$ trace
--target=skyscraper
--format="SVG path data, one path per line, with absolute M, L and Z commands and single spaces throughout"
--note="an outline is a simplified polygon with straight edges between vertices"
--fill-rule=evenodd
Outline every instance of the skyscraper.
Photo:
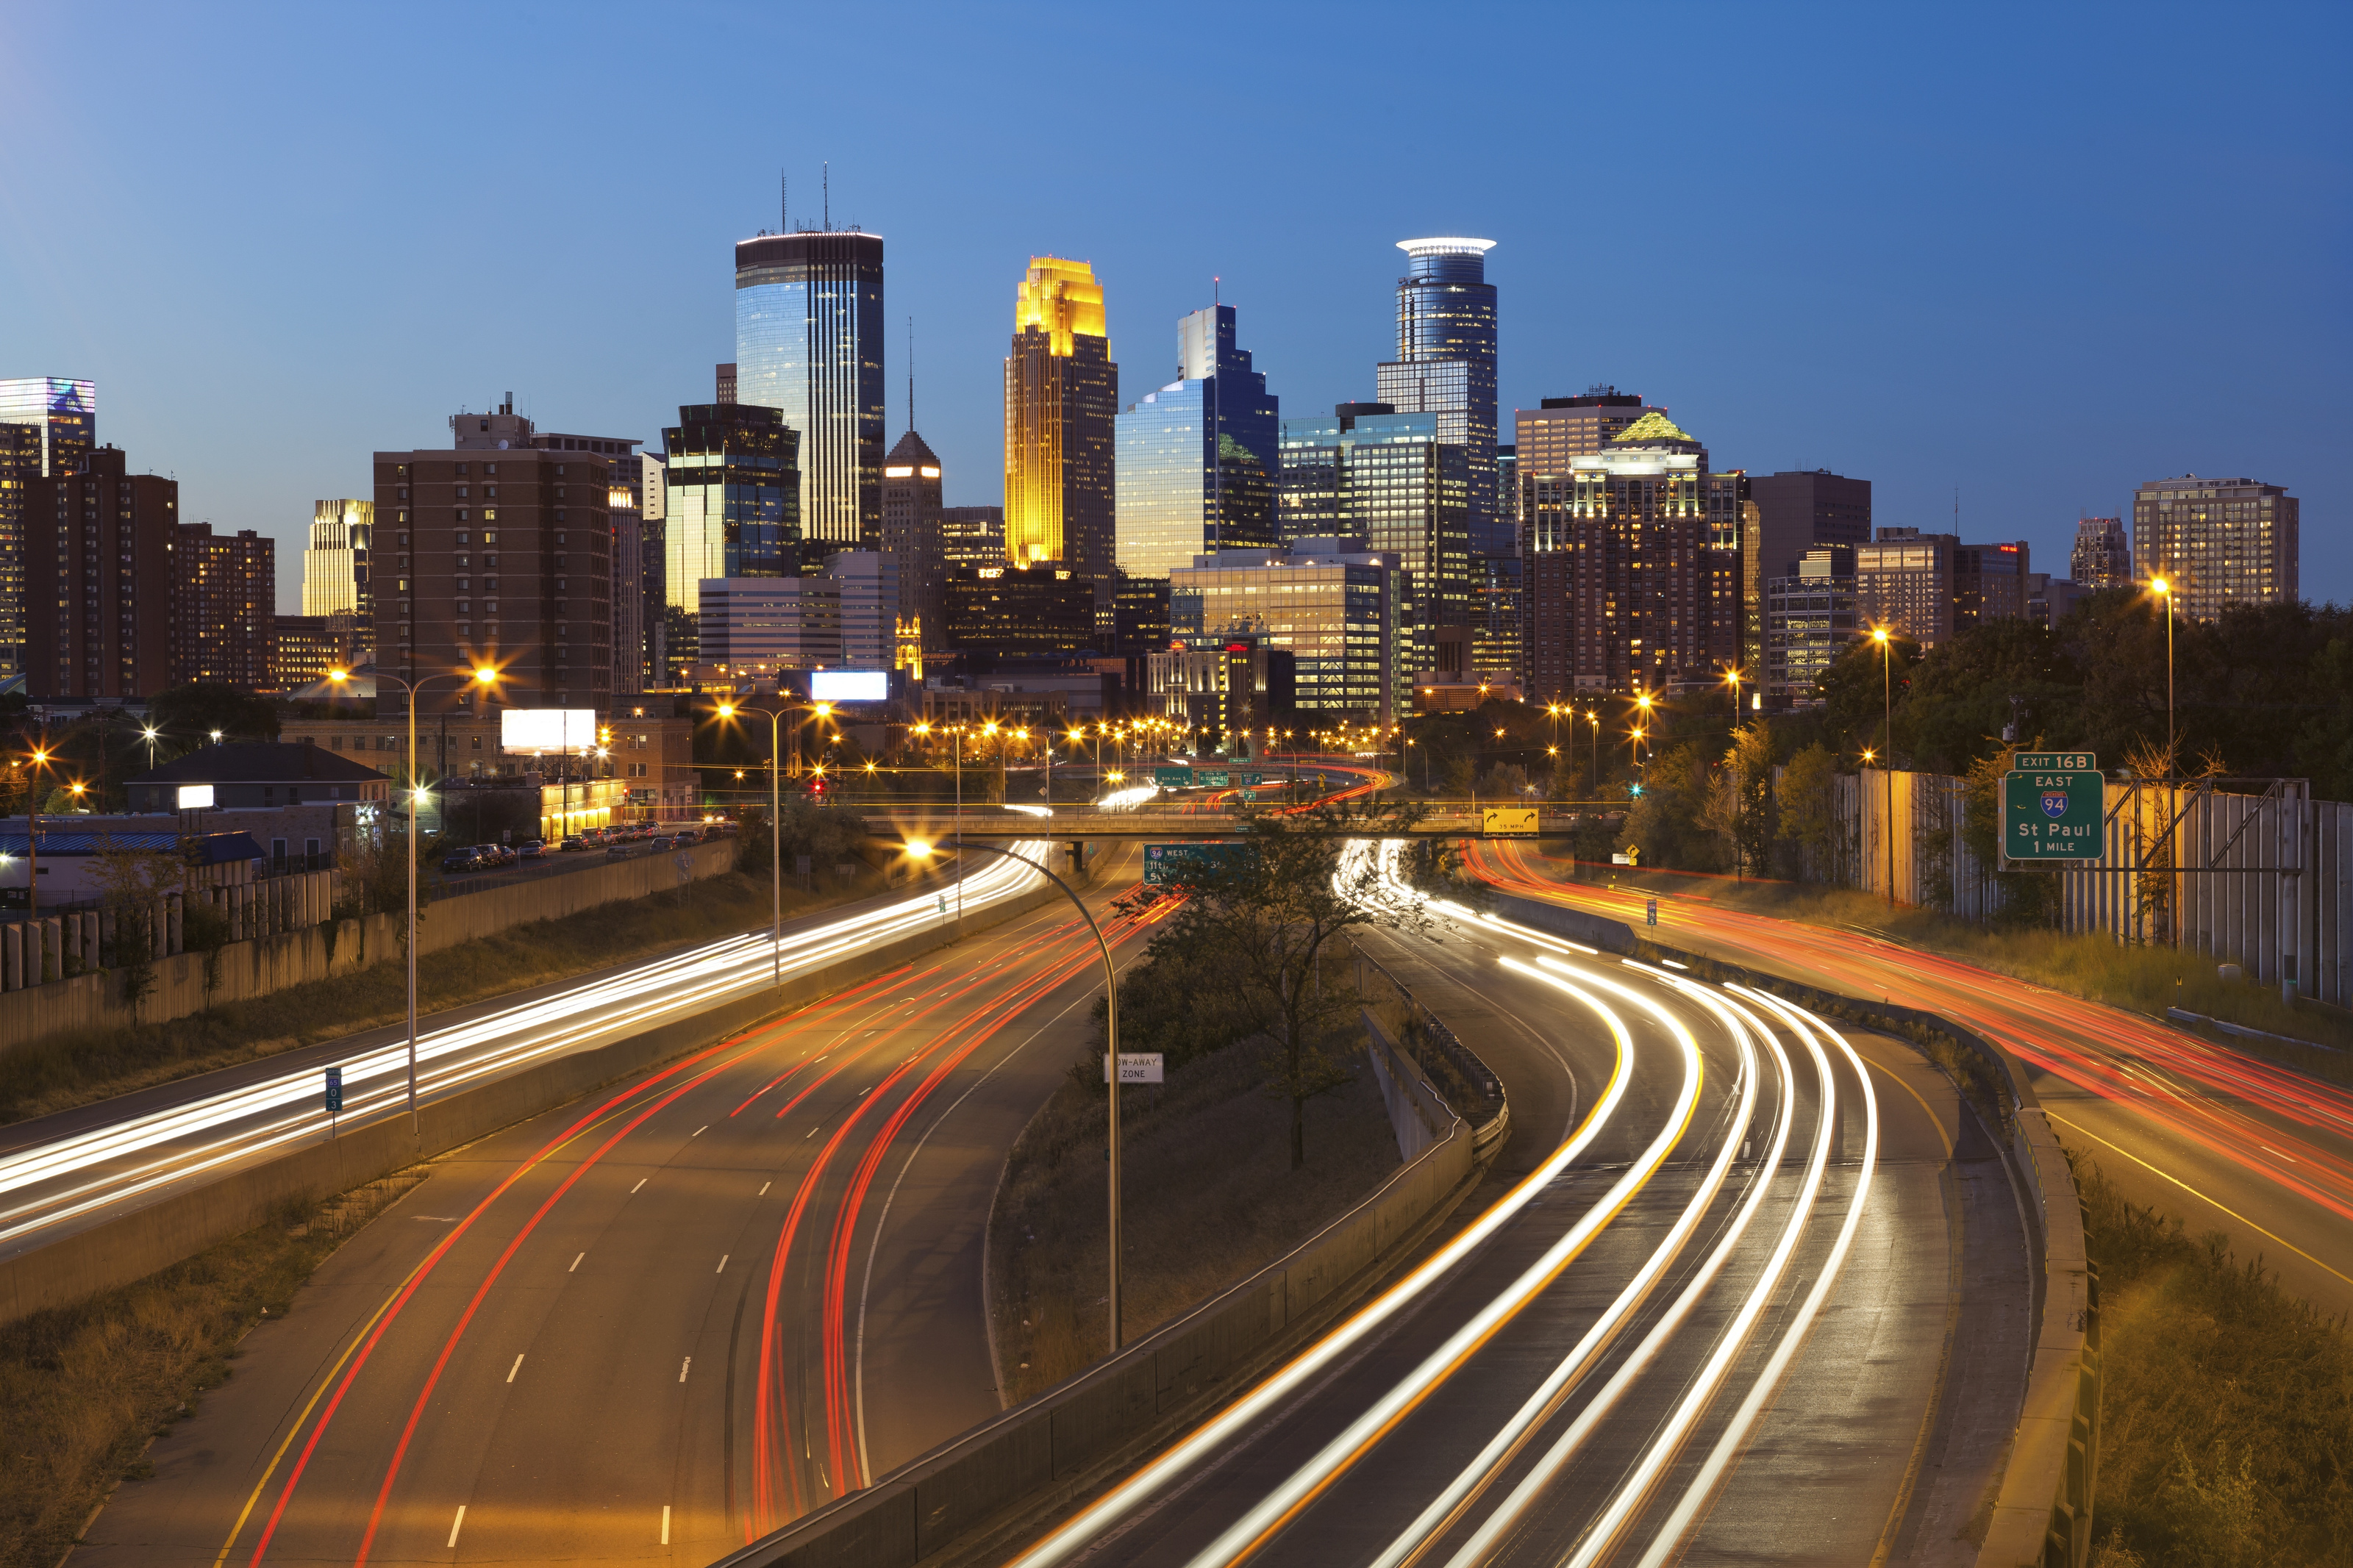
M 1469 584 L 1473 665 L 1480 668 L 1516 668 L 1520 583 L 1519 545 L 1497 502 L 1497 290 L 1484 279 L 1484 256 L 1495 241 L 1448 236 L 1397 242 L 1409 258 L 1409 273 L 1397 283 L 1397 356 L 1377 366 L 1376 398 L 1400 412 L 1436 414 L 1438 440 L 1463 448 L 1468 475 Z
M 177 482 L 159 476 L 129 474 L 123 452 L 103 446 L 82 455 L 76 470 L 30 481 L 26 490 L 25 574 L 37 608 L 27 619 L 25 666 L 27 694 L 34 698 L 135 700 L 151 696 L 172 683 L 173 547 L 177 519 Z
M 883 242 L 880 236 L 854 231 L 801 231 L 743 240 L 736 244 L 736 401 L 782 410 L 785 426 L 797 433 L 802 563 L 814 571 L 831 552 L 879 547 L 884 436 Z
M 1756 508 L 1756 521 L 1744 539 L 1744 646 L 1741 663 L 1753 672 L 1765 658 L 1767 602 L 1771 583 L 1798 576 L 1798 563 L 1816 545 L 1850 547 L 1868 542 L 1872 537 L 1872 482 L 1818 469 L 1751 477 L 1747 482 Z
M 665 430 L 664 563 L 666 659 L 673 669 L 700 661 L 694 631 L 704 579 L 803 575 L 804 544 L 799 514 L 798 433 L 787 426 L 783 412 L 764 405 L 682 405 L 679 426 Z
M 1220 304 L 1188 314 L 1178 322 L 1178 378 L 1134 404 L 1117 416 L 1116 554 L 1118 569 L 1135 576 L 1161 577 L 1200 554 L 1233 548 L 1271 549 L 1278 542 L 1274 487 L 1281 465 L 1279 403 L 1245 351 L 1235 348 L 1235 310 Z
M 892 558 L 897 595 L 895 635 L 901 643 L 911 643 L 917 653 L 941 644 L 945 566 L 942 525 L 943 479 L 940 459 L 912 427 L 892 447 L 883 466 L 881 552 Z
M 1017 296 L 1015 330 L 1005 366 L 1005 531 L 1008 559 L 1015 563 L 1053 561 L 1107 588 L 1114 563 L 1113 526 L 1117 365 L 1109 358 L 1103 294 L 1088 263 L 1050 257 L 1034 257 Z
M 174 544 L 172 595 L 173 679 L 175 683 L 195 682 L 225 685 L 250 691 L 272 689 L 276 650 L 275 604 L 275 542 L 248 530 L 216 535 L 209 522 L 177 525 Z
M 1008 561 L 1004 508 L 993 506 L 943 507 L 940 517 L 944 570 L 1001 564 Z M 935 641 L 934 647 L 946 646 Z
M 1882 626 L 1927 648 L 1950 641 L 1956 629 L 1955 556 L 1961 547 L 1957 534 L 1925 532 L 1915 527 L 1879 527 L 1874 540 L 1855 549 L 1858 623 L 1867 627 Z
M 95 447 L 94 383 L 61 377 L 0 378 L 0 679 L 25 670 L 27 613 L 25 502 L 30 480 L 77 474 Z
M 2176 585 L 2181 612 L 2195 619 L 2212 619 L 2229 604 L 2287 603 L 2299 598 L 2300 504 L 2282 488 L 2244 478 L 2204 479 L 2189 475 L 2143 483 L 2136 492 L 2132 534 L 2134 576 L 2143 582 L 2161 574 Z
M 369 500 L 344 498 L 316 500 L 308 545 L 304 552 L 301 605 L 304 616 L 323 616 L 348 612 L 364 623 L 372 620 L 373 606 L 369 584 L 369 565 L 374 527 L 374 505 Z
M 2071 553 L 2070 580 L 2084 591 L 2124 585 L 2133 581 L 2133 563 L 2129 540 L 2121 517 L 2081 517 Z

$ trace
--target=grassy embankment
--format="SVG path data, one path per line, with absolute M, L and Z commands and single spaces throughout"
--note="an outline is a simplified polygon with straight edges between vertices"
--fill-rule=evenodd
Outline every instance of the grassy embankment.
M 0 1124 L 18 1121 L 398 1021 L 406 1016 L 406 972 L 396 944 L 368 969 L 330 980 L 311 983 L 164 1024 L 59 1035 L 0 1056 Z M 766 926 L 772 909 L 768 879 L 730 872 L 671 890 L 523 925 L 419 957 L 419 1013 L 442 1010 L 604 968 L 627 960 Z M 853 879 L 824 892 L 803 893 L 787 885 L 783 900 L 786 919 L 884 890 L 881 876 L 861 866 Z
M 10 1461 L 0 1468 L 0 1568 L 50 1568 L 116 1483 L 148 1474 L 142 1455 L 151 1439 L 194 1412 L 204 1393 L 229 1378 L 242 1336 L 265 1314 L 284 1314 L 296 1290 L 339 1245 L 424 1176 L 417 1167 L 322 1204 L 289 1207 L 275 1221 L 144 1280 L 66 1309 L 45 1311 L 0 1329 L 0 1425 Z
M 2220 1236 L 2188 1237 L 2178 1219 L 2126 1204 L 2089 1161 L 2077 1163 L 2093 1258 L 2100 1271 L 2105 1398 L 2094 1518 L 2103 1568 L 2167 1564 L 2342 1568 L 2353 1560 L 2353 1341 L 2343 1320 L 2328 1321 L 2281 1290 L 2256 1261 L 2234 1259 Z
M 2282 1002 L 2276 986 L 2221 980 L 2212 957 L 2168 947 L 2120 945 L 2105 935 L 1986 928 L 1926 909 L 1891 905 L 1872 895 L 1802 883 L 1579 865 L 1568 880 L 1625 889 L 1843 930 L 1865 931 L 2084 998 L 2161 1017 L 2171 1005 L 2284 1037 L 2288 1040 L 2258 1040 L 2199 1028 L 2205 1037 L 2326 1079 L 2353 1083 L 2353 1016 L 2307 1001 L 2291 1007 Z M 1547 857 L 1545 868 L 1561 876 L 1569 862 Z M 1672 942 L 1673 932 L 1662 929 L 1661 939 Z
M 1176 1068 L 1158 1089 L 1130 1089 L 1122 1100 L 1125 1338 L 1130 1342 L 1279 1258 L 1363 1197 L 1400 1163 L 1398 1149 L 1371 1068 L 1358 1050 L 1352 1082 L 1307 1104 L 1305 1168 L 1288 1169 L 1288 1105 L 1263 1090 L 1264 1067 L 1247 1042 Z M 1008 1406 L 1062 1382 L 1106 1352 L 1106 1104 L 1075 1072 L 1030 1121 L 1010 1152 L 991 1219 L 989 1243 L 990 1311 Z M 1100 1075 L 1099 1055 L 1084 1064 Z

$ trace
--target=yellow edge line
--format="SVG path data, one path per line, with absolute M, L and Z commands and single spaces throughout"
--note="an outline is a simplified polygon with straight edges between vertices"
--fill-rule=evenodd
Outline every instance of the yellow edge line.
M 2046 1108 L 2044 1113 L 2049 1120 L 2059 1122 L 2125 1157 L 2262 1235 L 2348 1284 L 2353 1284 L 2353 1276 L 2346 1275 L 2243 1215 L 2214 1200 L 2178 1178 L 2053 1111 Z

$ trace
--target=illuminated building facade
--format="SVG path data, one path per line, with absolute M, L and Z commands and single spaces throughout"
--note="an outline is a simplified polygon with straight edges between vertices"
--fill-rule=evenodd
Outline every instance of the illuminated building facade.
M 799 514 L 798 433 L 788 426 L 781 411 L 765 405 L 682 405 L 679 426 L 665 430 L 663 524 L 666 663 L 673 669 L 704 660 L 698 647 L 695 618 L 700 609 L 700 584 L 711 578 L 799 576 L 804 565 Z
M 605 707 L 613 681 L 610 495 L 614 454 L 533 448 L 532 421 L 513 414 L 511 400 L 491 414 L 452 416 L 454 447 L 375 453 L 373 585 L 375 662 L 380 670 L 411 680 L 491 664 L 501 672 L 492 693 L 434 691 L 419 701 L 423 710 L 502 706 Z M 397 689 L 386 684 L 378 697 L 382 712 L 398 705 Z
M 364 622 L 373 617 L 368 574 L 374 528 L 374 506 L 370 500 L 343 498 L 316 500 L 303 561 L 301 604 L 304 616 L 322 616 L 347 613 Z
M 946 574 L 944 615 L 947 645 L 956 653 L 998 658 L 1068 654 L 1096 646 L 1096 586 L 1069 569 L 1044 561 L 1033 566 L 1002 565 L 955 568 Z
M 1883 626 L 1926 648 L 1950 640 L 1956 628 L 1955 555 L 1960 545 L 1957 534 L 1928 533 L 1913 527 L 1880 527 L 1873 541 L 1856 547 L 1857 613 L 1865 627 Z
M 891 557 L 897 588 L 895 642 L 905 644 L 915 657 L 909 661 L 893 657 L 892 667 L 919 666 L 926 642 L 941 637 L 945 563 L 942 521 L 944 486 L 941 460 L 912 427 L 892 448 L 883 468 L 881 553 Z M 1001 551 L 987 559 L 1002 560 Z
M 2215 618 L 2228 604 L 2292 603 L 2299 597 L 2300 502 L 2280 487 L 2242 478 L 2211 479 L 2186 476 L 2145 483 L 2136 491 L 2132 530 L 2133 575 L 2142 583 L 2160 574 L 2178 586 L 2179 612 L 2200 621 Z
M 158 476 L 129 474 L 122 451 L 101 446 L 79 456 L 77 469 L 28 481 L 26 495 L 25 575 L 36 606 L 26 621 L 25 671 L 28 697 L 134 700 L 151 696 L 173 683 L 173 549 L 178 520 L 176 481 Z
M 27 548 L 26 508 L 30 482 L 78 473 L 96 446 L 94 382 L 63 377 L 0 378 L 0 679 L 24 671 L 27 634 Z
M 1340 404 L 1332 417 L 1282 421 L 1282 457 L 1286 519 L 1322 519 L 1324 532 L 1293 538 L 1356 539 L 1365 550 L 1396 556 L 1399 571 L 1394 606 L 1391 688 L 1400 691 L 1420 669 L 1461 669 L 1469 632 L 1468 462 L 1462 447 L 1440 439 L 1438 415 L 1397 412 L 1377 404 Z
M 2133 581 L 2133 563 L 2129 540 L 2123 520 L 2117 517 L 2081 517 L 2071 552 L 2069 582 L 2086 591 L 2126 585 Z
M 944 570 L 1001 564 L 1007 560 L 1004 508 L 994 506 L 942 507 L 940 523 Z
M 1280 401 L 1266 390 L 1264 375 L 1252 370 L 1250 354 L 1235 347 L 1235 310 L 1221 304 L 1193 312 L 1180 320 L 1178 378 L 1121 412 L 1116 420 L 1116 556 L 1121 571 L 1158 577 L 1198 554 L 1233 548 L 1265 550 L 1277 545 L 1275 479 L 1280 468 Z
M 735 245 L 736 402 L 782 410 L 784 425 L 798 435 L 797 502 L 804 563 L 812 569 L 827 555 L 845 549 L 877 549 L 881 521 L 881 487 L 884 448 L 883 309 L 883 242 L 880 236 L 853 231 L 802 231 L 742 240 Z
M 350 611 L 326 616 L 279 616 L 274 617 L 271 686 L 279 691 L 294 691 L 326 680 L 332 669 L 350 669 L 356 666 L 355 621 Z
M 1005 533 L 1007 560 L 1016 563 L 1052 562 L 1088 582 L 1107 582 L 1115 562 L 1113 530 L 1117 366 L 1109 357 L 1103 289 L 1085 262 L 1034 257 L 1017 297 L 1015 330 L 1005 366 Z
M 1232 637 L 1249 637 L 1256 647 L 1286 650 L 1293 659 L 1293 700 L 1296 709 L 1326 717 L 1387 723 L 1394 707 L 1396 617 L 1400 566 L 1396 553 L 1365 550 L 1354 540 L 1303 539 L 1286 550 L 1219 552 L 1172 571 L 1170 581 L 1170 636 L 1187 647 L 1216 646 Z
M 806 576 L 713 578 L 698 583 L 699 673 L 720 681 L 771 678 L 780 671 L 837 668 L 844 665 L 841 584 L 830 576 L 813 574 Z
M 1954 552 L 1954 621 L 1956 631 L 1999 619 L 2026 616 L 2030 594 L 2030 552 L 2026 541 L 1957 546 Z
M 206 522 L 177 525 L 173 544 L 172 609 L 174 683 L 202 682 L 256 691 L 272 689 L 276 645 L 275 542 L 248 530 L 217 536 Z

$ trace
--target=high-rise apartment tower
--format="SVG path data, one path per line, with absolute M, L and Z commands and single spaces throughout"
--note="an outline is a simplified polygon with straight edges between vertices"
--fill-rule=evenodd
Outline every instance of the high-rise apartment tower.
M 25 507 L 30 481 L 78 473 L 95 447 L 94 383 L 60 377 L 0 378 L 0 679 L 25 670 L 27 610 Z
M 2082 589 L 2091 590 L 2125 585 L 2133 580 L 2133 560 L 2128 535 L 2121 517 L 2081 517 L 2070 557 L 2070 580 Z

